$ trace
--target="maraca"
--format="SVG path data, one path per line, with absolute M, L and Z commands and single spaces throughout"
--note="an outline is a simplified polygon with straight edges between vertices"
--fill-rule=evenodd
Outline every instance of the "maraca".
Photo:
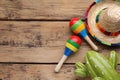
M 64 54 L 62 58 L 59 62 L 55 69 L 55 72 L 59 72 L 60 69 L 67 58 L 72 54 L 78 51 L 79 48 L 81 44 L 81 39 L 77 36 L 71 36 L 69 40 L 67 40 L 65 49 Z
M 98 48 L 91 40 L 88 36 L 85 26 L 84 22 L 78 18 L 74 18 L 72 19 L 71 19 L 70 23 L 70 27 L 73 32 L 78 35 L 85 39 L 91 46 L 93 49 L 97 51 L 98 49 Z

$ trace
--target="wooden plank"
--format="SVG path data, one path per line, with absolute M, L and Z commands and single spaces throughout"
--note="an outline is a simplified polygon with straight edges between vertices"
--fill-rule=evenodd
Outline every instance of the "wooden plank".
M 54 73 L 54 69 L 55 65 L 45 65 L 39 64 L 41 65 L 37 64 L 26 64 L 28 65 L 24 64 L 7 64 L 9 65 L 5 64 L 0 64 L 0 80 L 92 80 L 88 78 L 84 78 L 76 77 L 74 74 L 74 65 L 64 65 L 60 71 L 60 73 Z M 117 70 L 119 73 L 120 75 L 120 64 L 117 68 Z
M 0 57 L 0 62 L 10 62 L 35 63 L 56 63 L 59 61 L 63 54 L 65 46 L 65 43 L 66 41 L 72 33 L 69 29 L 68 24 L 68 22 L 43 22 L 26 22 L 4 21 L 0 21 L 0 53 L 1 59 Z M 68 59 L 66 63 L 74 63 L 78 61 L 80 61 L 84 62 L 84 58 L 85 54 L 88 50 L 92 50 L 90 46 L 83 40 L 83 43 L 81 47 L 77 53 L 73 55 Z M 107 56 L 111 50 L 115 49 L 119 53 L 120 53 L 120 48 L 113 48 L 107 47 L 103 45 L 97 44 L 100 49 L 100 52 L 104 53 L 105 56 Z M 120 60 L 119 58 L 119 62 L 120 64 Z M 119 55 L 120 57 L 120 54 L 117 55 Z
M 56 74 L 55 72 L 54 74 L 54 69 L 55 65 L 44 65 L 32 64 L 34 65 L 30 64 L 26 64 L 28 65 L 24 64 L 17 65 L 15 64 L 11 65 L 7 65 L 3 64 L 5 65 L 0 64 L 0 79 L 3 80 L 77 80 L 77 79 L 74 74 L 73 72 L 74 70 L 74 66 L 72 65 L 64 65 L 62 69 L 61 68 L 61 72 Z M 81 79 L 83 78 L 79 79 L 80 80 L 87 80 L 85 79 Z
M 32 19 L 49 20 L 67 20 L 72 18 L 73 17 L 79 17 L 83 19 L 84 17 L 85 12 L 88 7 L 94 0 L 0 0 L 0 19 Z
M 58 63 L 58 62 L 61 58 L 63 54 L 64 48 L 63 46 L 57 47 L 46 47 L 34 48 L 18 47 L 12 47 L 2 46 L 0 48 L 1 49 L 0 52 L 1 59 L 0 57 L 0 62 L 16 62 L 20 63 L 18 62 L 23 63 Z M 80 61 L 84 62 L 84 57 L 86 52 L 92 49 L 88 46 L 82 46 L 80 50 L 75 54 L 70 56 L 66 62 L 67 63 L 74 63 L 78 61 Z M 104 54 L 105 56 L 109 56 L 108 55 L 110 51 L 111 50 L 116 48 L 109 48 L 108 50 L 108 47 L 103 47 L 105 46 L 101 47 L 100 46 L 101 50 L 100 52 Z M 120 55 L 120 50 L 118 47 L 116 50 L 118 54 L 119 57 Z M 120 62 L 120 57 L 119 59 L 119 64 Z

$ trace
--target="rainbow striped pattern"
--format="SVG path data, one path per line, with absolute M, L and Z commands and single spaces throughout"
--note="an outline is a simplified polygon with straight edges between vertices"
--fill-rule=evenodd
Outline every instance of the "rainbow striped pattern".
M 71 19 L 70 23 L 70 27 L 72 31 L 76 34 L 77 34 L 82 37 L 83 37 L 83 38 L 87 36 L 87 34 L 85 26 L 83 21 L 78 18 L 74 18 L 72 19 Z
M 103 29 L 100 23 L 99 22 L 99 17 L 103 10 L 106 10 L 104 9 L 102 10 L 97 14 L 96 19 L 96 25 L 99 30 L 104 34 L 108 36 L 118 36 L 120 33 L 120 31 L 114 32 L 109 32 Z
M 110 46 L 120 46 L 120 43 L 116 43 L 114 44 L 103 41 L 97 38 L 93 32 L 91 30 L 88 24 L 88 14 L 90 10 L 96 3 L 97 2 L 93 2 L 89 7 L 86 12 L 85 16 L 86 20 L 86 27 L 93 38 L 95 39 L 99 42 L 105 45 Z M 118 0 L 118 1 L 119 1 L 120 0 Z
M 65 50 L 64 55 L 69 56 L 73 53 L 78 51 L 78 50 L 80 47 L 81 43 L 81 39 L 77 36 L 71 36 L 69 40 L 67 40 L 66 45 L 66 46 Z

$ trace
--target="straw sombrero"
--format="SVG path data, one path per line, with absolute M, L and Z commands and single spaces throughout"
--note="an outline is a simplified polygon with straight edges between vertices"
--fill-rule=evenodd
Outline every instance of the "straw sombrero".
M 86 13 L 86 20 L 87 18 L 86 22 L 87 28 L 89 32 L 95 39 L 103 44 L 110 46 L 120 46 L 120 2 L 119 0 L 115 1 L 116 0 L 112 1 L 114 0 L 103 0 L 101 1 L 97 0 L 100 2 L 95 2 L 91 5 L 90 6 Z

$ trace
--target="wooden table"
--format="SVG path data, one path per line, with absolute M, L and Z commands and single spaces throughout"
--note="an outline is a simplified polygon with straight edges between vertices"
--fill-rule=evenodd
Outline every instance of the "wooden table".
M 80 49 L 77 53 L 73 55 L 66 61 L 64 65 L 60 71 L 60 73 L 54 73 L 54 69 L 56 65 L 62 56 L 64 51 L 65 43 L 72 33 L 69 28 L 69 22 L 71 18 L 78 17 L 82 19 L 84 19 L 84 15 L 86 10 L 88 7 L 93 1 L 94 0 L 0 0 L 0 80 L 90 80 L 89 78 L 87 79 L 80 78 L 76 77 L 73 73 L 74 69 L 75 68 L 74 63 L 79 61 L 84 62 L 84 58 L 85 54 L 88 50 L 91 50 L 91 48 L 83 39 L 83 43 Z M 120 56 L 120 48 L 107 47 L 107 46 L 102 45 L 94 40 L 95 44 L 100 48 L 100 52 L 101 52 L 106 56 L 108 56 L 109 52 L 113 49 L 117 51 L 119 56 Z M 120 74 L 120 65 L 118 65 L 117 70 Z M 119 58 L 119 62 L 120 64 L 120 60 Z

